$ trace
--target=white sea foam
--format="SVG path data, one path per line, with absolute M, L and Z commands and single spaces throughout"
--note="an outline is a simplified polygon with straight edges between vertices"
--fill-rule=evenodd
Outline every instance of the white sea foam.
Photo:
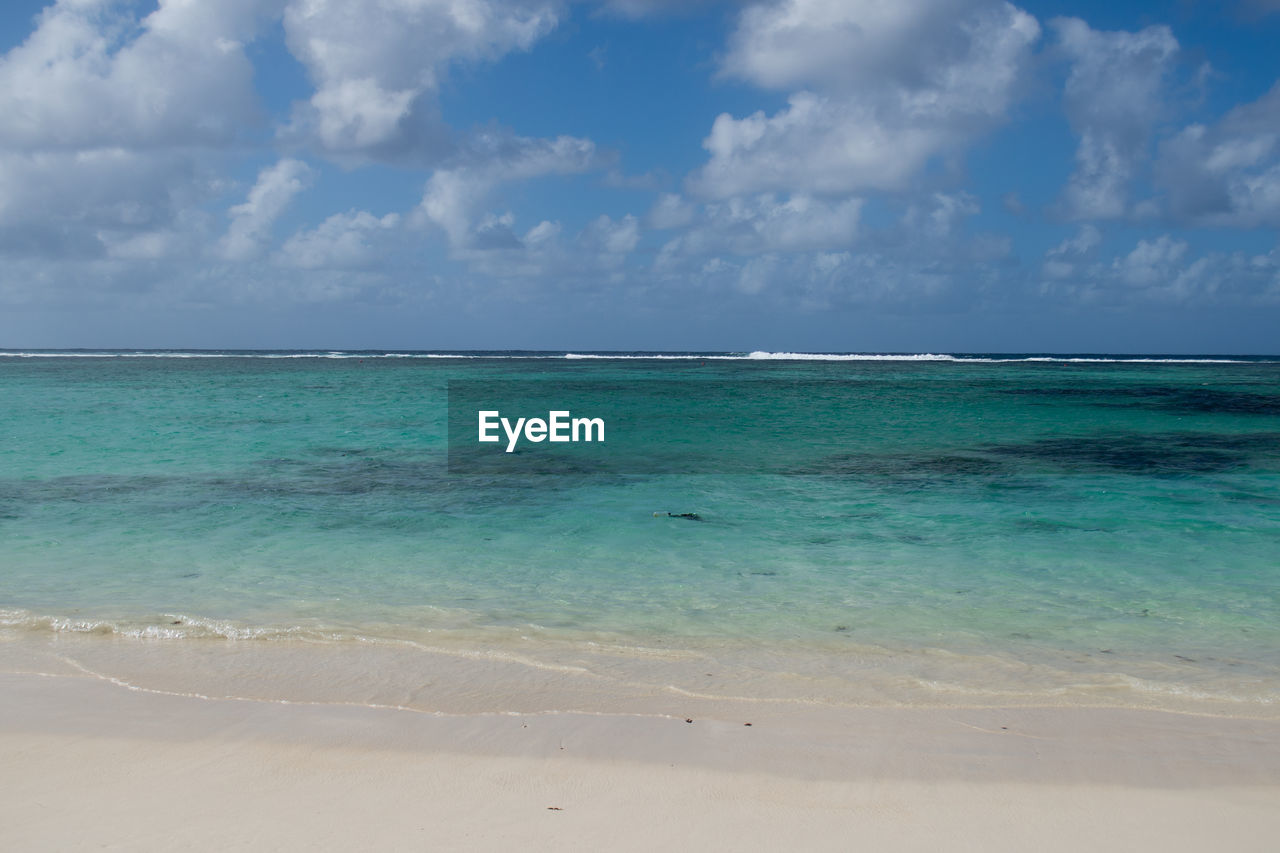
M 869 353 L 840 354 L 754 351 L 746 357 L 751 360 L 826 361 L 955 361 L 966 360 L 956 356 L 947 354 L 923 353 L 915 354 Z
M 568 352 L 562 357 L 567 360 L 740 360 L 743 356 L 731 354 L 709 354 L 705 355 L 689 354 L 645 353 L 638 354 L 606 353 L 580 353 Z
M 334 640 L 344 638 L 337 632 L 308 629 L 300 626 L 255 626 L 176 614 L 164 614 L 156 621 L 113 620 L 107 619 L 78 619 L 11 609 L 0 611 L 0 628 L 22 632 L 62 634 L 92 634 L 140 639 L 189 639 L 206 638 L 236 640 L 297 639 Z
M 859 362 L 1032 363 L 1063 363 L 1238 364 L 1277 363 L 1273 358 L 1242 359 L 1223 357 L 1039 355 L 977 355 L 934 353 L 837 353 L 752 351 L 748 353 L 625 353 L 531 352 L 511 353 L 311 351 L 285 352 L 231 351 L 30 351 L 0 351 L 0 358 L 197 359 L 346 359 L 531 360 L 674 361 L 780 361 Z
M 1033 356 L 1035 357 L 964 359 L 997 363 L 1020 362 L 1083 363 L 1144 363 L 1167 364 L 1228 364 L 1251 363 L 1275 363 L 1271 360 L 1263 359 L 1251 360 L 1223 358 L 1132 357 L 1087 357 L 1065 356 Z

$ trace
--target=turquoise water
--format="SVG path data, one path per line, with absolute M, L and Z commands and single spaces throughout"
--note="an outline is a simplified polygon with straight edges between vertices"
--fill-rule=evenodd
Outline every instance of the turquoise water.
M 532 631 L 565 643 L 606 641 L 619 647 L 733 647 L 740 654 L 876 655 L 900 663 L 924 654 L 999 661 L 1003 673 L 1048 666 L 1041 688 L 1120 674 L 1171 690 L 1266 702 L 1280 700 L 1280 362 L 1264 359 L 1224 360 L 898 357 L 812 358 L 706 354 L 677 358 L 576 358 L 558 354 L 416 354 L 8 353 L 0 356 L 0 622 L 8 632 L 90 632 L 174 639 L 217 637 L 409 638 L 450 631 L 482 643 Z M 599 390 L 601 407 L 628 410 L 649 432 L 626 466 L 581 466 L 550 476 L 491 469 L 481 474 L 449 472 L 448 384 L 466 381 Z M 677 414 L 713 411 L 720 429 L 710 440 Z M 666 460 L 647 471 L 637 452 Z

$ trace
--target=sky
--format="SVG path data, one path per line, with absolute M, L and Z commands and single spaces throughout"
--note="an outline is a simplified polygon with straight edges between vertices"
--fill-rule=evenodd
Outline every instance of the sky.
M 963 352 L 1280 353 L 1280 0 L 1142 3 L 975 0 L 160 0 L 7 1 L 0 9 L 0 348 L 516 349 Z

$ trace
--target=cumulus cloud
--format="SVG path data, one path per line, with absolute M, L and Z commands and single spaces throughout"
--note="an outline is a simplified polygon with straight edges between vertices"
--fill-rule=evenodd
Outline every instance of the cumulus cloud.
M 716 254 L 754 255 L 772 252 L 788 252 L 845 247 L 854 241 L 858 232 L 862 200 L 854 199 L 832 202 L 801 194 L 782 199 L 773 194 L 763 194 L 748 198 L 735 198 L 706 204 L 693 222 L 684 232 L 666 243 L 659 256 L 659 265 L 671 266 L 677 257 L 704 258 Z
M 1196 256 L 1187 241 L 1169 234 L 1139 239 L 1133 247 L 1108 259 L 1099 257 L 1100 234 L 1093 225 L 1084 225 L 1078 234 L 1046 253 L 1040 292 L 1066 302 L 1111 305 L 1133 304 L 1236 305 L 1280 304 L 1280 250 L 1264 254 L 1255 253 L 1210 251 Z
M 604 0 L 602 6 L 606 11 L 628 18 L 643 18 L 667 14 L 685 14 L 700 7 L 710 5 L 725 0 Z
M 1000 0 L 911 0 L 890 4 L 865 0 L 788 0 L 753 4 L 741 13 L 722 72 L 765 88 L 791 92 L 786 107 L 770 116 L 761 111 L 743 118 L 718 115 L 704 144 L 711 160 L 689 181 L 692 190 L 715 199 L 763 191 L 831 193 L 900 189 L 935 156 L 955 152 L 972 137 L 1001 121 L 1016 93 L 1018 79 L 1040 30 L 1033 17 Z
M 41 12 L 34 33 L 0 60 L 0 145 L 12 150 L 34 150 L 177 145 L 220 145 L 235 137 L 255 117 L 256 99 L 252 86 L 252 67 L 243 51 L 242 40 L 251 36 L 259 22 L 262 3 L 248 0 L 197 4 L 170 0 L 136 23 L 122 3 L 61 1 Z
M 245 202 L 230 209 L 231 224 L 220 245 L 221 255 L 230 260 L 244 260 L 252 258 L 263 252 L 270 237 L 271 227 L 295 195 L 307 187 L 312 175 L 311 169 L 303 162 L 289 158 L 285 158 L 261 171 Z
M 767 299 L 786 293 L 812 308 L 842 304 L 902 304 L 935 297 L 947 302 L 967 283 L 980 293 L 1011 251 L 1008 238 L 983 233 L 970 240 L 964 223 L 979 211 L 977 197 L 965 192 L 931 193 L 908 199 L 897 222 L 868 231 L 861 222 L 867 196 L 876 191 L 904 192 L 933 158 L 957 154 L 969 141 L 1002 121 L 1015 98 L 1040 27 L 1031 16 L 1000 0 L 911 0 L 899 3 L 784 0 L 749 5 L 739 16 L 722 63 L 721 75 L 787 94 L 787 105 L 776 112 L 717 116 L 704 143 L 710 160 L 689 178 L 686 189 L 698 205 L 675 193 L 660 196 L 647 217 L 652 228 L 674 231 L 654 258 L 653 271 L 660 278 Z
M 666 271 L 666 280 L 680 283 L 682 288 L 741 295 L 789 310 L 821 311 L 874 305 L 887 310 L 901 310 L 912 306 L 934 311 L 947 311 L 979 301 L 999 276 L 999 271 L 989 266 L 971 266 L 963 270 L 925 258 L 878 251 L 824 252 L 816 251 L 791 253 L 770 252 L 743 259 L 726 256 L 713 257 L 697 265 Z
M 374 265 L 377 260 L 375 241 L 380 234 L 396 228 L 400 221 L 399 214 L 391 213 L 378 217 L 366 211 L 351 211 L 330 216 L 317 227 L 297 232 L 281 246 L 277 259 L 282 265 L 307 269 L 359 269 Z
M 547 175 L 580 173 L 598 165 L 598 155 L 594 144 L 589 140 L 565 136 L 554 139 L 536 139 L 497 134 L 485 134 L 476 138 L 472 149 L 461 164 L 436 170 L 429 180 L 418 210 L 419 216 L 445 230 L 452 248 L 459 250 L 514 247 L 520 242 L 510 228 L 515 221 L 497 213 L 481 218 L 481 209 L 493 191 L 502 184 Z
M 955 236 L 964 220 L 980 212 L 980 207 L 976 198 L 968 193 L 946 194 L 941 192 L 932 194 L 925 204 L 914 204 L 909 207 L 904 217 L 904 224 L 917 233 L 933 239 L 943 239 Z
M 1165 234 L 1151 240 L 1140 240 L 1130 253 L 1113 261 L 1112 268 L 1118 280 L 1133 286 L 1148 288 L 1161 282 L 1167 282 L 1176 277 L 1189 248 L 1188 243 Z
M 994 205 L 1002 185 L 962 183 L 959 168 L 935 182 L 931 171 L 1004 122 L 1017 100 L 1040 33 L 1034 18 L 1003 0 L 756 0 L 722 7 L 731 20 L 718 75 L 755 89 L 769 109 L 703 117 L 705 158 L 676 193 L 663 161 L 621 164 L 578 135 L 536 138 L 505 130 L 454 132 L 440 115 L 440 91 L 458 69 L 534 48 L 569 12 L 637 18 L 679 14 L 717 0 L 608 0 L 576 6 L 565 0 L 63 0 L 41 12 L 29 37 L 0 58 L 0 296 L 7 304 L 128 305 L 363 303 L 436 299 L 470 305 L 482 291 L 539 300 L 565 289 L 576 293 L 565 305 L 677 305 L 682 317 L 695 305 L 765 306 L 759 311 L 867 306 L 930 312 L 1024 298 L 1040 283 L 1045 303 L 1280 303 L 1280 254 L 1202 251 L 1214 242 L 1174 226 L 1275 228 L 1280 220 L 1280 91 L 1170 134 L 1170 92 L 1180 48 L 1166 27 L 1107 34 L 1074 20 L 1054 21 L 1055 51 L 1067 60 L 1063 107 L 1080 142 L 1060 209 L 1078 229 L 1023 267 L 1003 235 L 976 233 L 980 197 Z M 587 200 L 619 190 L 607 207 L 581 209 L 579 197 L 552 213 L 523 204 L 520 182 L 601 170 Z M 274 94 L 276 22 L 313 86 L 277 115 L 266 115 L 253 78 Z M 299 196 L 316 178 L 317 155 L 357 169 L 378 162 L 408 169 L 372 168 L 338 187 L 363 194 L 307 213 L 301 229 L 291 205 L 333 197 L 329 192 Z M 1138 217 L 1142 208 L 1167 215 L 1169 234 L 1147 233 L 1116 251 L 1093 222 L 1113 216 Z M 390 175 L 407 175 L 422 200 L 394 201 Z M 242 186 L 224 177 L 247 163 L 268 165 Z M 1007 209 L 1031 218 L 1034 205 L 1008 193 Z M 1157 194 L 1135 204 L 1136 189 L 1150 176 Z M 617 207 L 618 198 L 634 200 L 638 216 Z M 593 44 L 570 44 L 580 59 Z
M 653 228 L 661 230 L 683 227 L 693 221 L 695 211 L 694 206 L 677 193 L 662 193 L 654 204 L 648 215 L 649 225 Z
M 0 250 L 51 257 L 100 255 L 108 241 L 173 225 L 181 214 L 206 196 L 210 179 L 186 154 L 159 151 L 151 154 L 115 147 L 80 151 L 22 152 L 0 151 Z
M 939 148 L 943 139 L 931 128 L 908 122 L 894 127 L 877 120 L 876 111 L 864 104 L 803 92 L 791 96 L 785 109 L 769 117 L 762 111 L 738 120 L 725 113 L 717 117 L 703 145 L 711 159 L 691 183 L 692 190 L 716 199 L 762 191 L 850 192 L 873 189 L 891 190 L 901 188 Z
M 0 248 L 10 253 L 61 258 L 123 257 L 144 260 L 191 249 L 192 235 L 207 224 L 198 207 L 220 194 L 214 159 L 238 143 L 259 118 L 251 65 L 243 49 L 278 3 L 255 0 L 199 3 L 165 0 L 141 19 L 132 3 L 61 1 L 41 11 L 29 36 L 0 59 Z
M 580 241 L 585 248 L 598 254 L 609 257 L 612 265 L 616 265 L 636 248 L 640 237 L 639 221 L 633 216 L 627 215 L 617 222 L 607 215 L 601 215 L 594 220 L 583 230 Z
M 1155 169 L 1157 186 L 1166 192 L 1169 214 L 1188 223 L 1239 227 L 1280 226 L 1280 84 L 1276 84 L 1266 95 L 1256 101 L 1234 108 L 1215 125 L 1192 124 L 1162 145 Z
M 500 219 L 509 239 L 474 248 L 452 251 L 455 259 L 462 261 L 471 274 L 493 280 L 540 284 L 544 288 L 554 290 L 586 290 L 633 281 L 625 263 L 637 246 L 642 235 L 639 220 L 630 214 L 616 220 L 606 215 L 600 215 L 575 234 L 566 234 L 561 223 L 544 220 L 521 234 L 514 233 L 514 216 L 505 213 Z
M 801 195 L 782 198 L 772 193 L 708 203 L 700 208 L 691 226 L 667 241 L 654 260 L 653 274 L 663 280 L 700 288 L 724 290 L 754 298 L 782 300 L 812 310 L 877 303 L 888 308 L 935 303 L 933 307 L 944 311 L 982 299 L 1008 277 L 1006 260 L 1012 250 L 1006 237 L 987 234 L 968 235 L 966 222 L 980 211 L 977 199 L 966 193 L 933 193 L 908 205 L 895 223 L 867 229 L 860 220 L 864 201 L 854 198 L 836 201 Z
M 1062 100 L 1068 119 L 1080 139 L 1076 155 L 1076 168 L 1062 193 L 1062 212 L 1071 219 L 1099 219 L 1120 217 L 1129 212 L 1129 188 L 1139 166 L 1147 160 L 1153 126 L 1166 114 L 1166 85 L 1180 47 L 1167 26 L 1152 26 L 1135 33 L 1095 31 L 1082 20 L 1062 18 L 1051 21 L 1059 49 L 1072 62 Z
M 783 90 L 812 86 L 858 90 L 881 81 L 915 90 L 935 82 L 938 71 L 967 60 L 973 30 L 984 26 L 977 19 L 957 22 L 980 8 L 984 14 L 1007 15 L 1001 4 L 977 4 L 963 0 L 907 0 L 895 3 L 825 0 L 786 0 L 774 3 L 756 3 L 745 8 L 729 40 L 730 50 L 724 61 L 724 72 L 767 88 Z
M 1083 264 L 1092 262 L 1102 241 L 1101 229 L 1091 223 L 1081 225 L 1076 235 L 1066 239 L 1046 253 L 1042 274 L 1051 279 L 1067 279 L 1077 275 Z
M 291 0 L 283 15 L 288 48 L 306 68 L 317 90 L 307 102 L 298 105 L 285 136 L 307 140 L 328 155 L 359 158 L 437 160 L 446 149 L 445 132 L 436 113 L 435 98 L 442 76 L 452 62 L 493 60 L 512 50 L 526 50 L 556 26 L 562 8 L 559 0 L 381 0 L 358 4 L 342 0 Z

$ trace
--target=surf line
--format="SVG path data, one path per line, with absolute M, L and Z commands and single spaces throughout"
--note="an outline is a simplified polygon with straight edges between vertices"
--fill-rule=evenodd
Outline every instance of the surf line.
M 499 410 L 479 410 L 478 415 L 478 442 L 499 443 L 502 437 L 496 433 L 500 426 L 507 439 L 506 453 L 512 453 L 521 437 L 530 442 L 537 443 L 547 440 L 554 442 L 605 442 L 605 424 L 603 418 L 573 418 L 569 410 L 553 410 L 548 412 L 547 418 L 517 418 L 514 423 L 508 418 L 501 416 Z

